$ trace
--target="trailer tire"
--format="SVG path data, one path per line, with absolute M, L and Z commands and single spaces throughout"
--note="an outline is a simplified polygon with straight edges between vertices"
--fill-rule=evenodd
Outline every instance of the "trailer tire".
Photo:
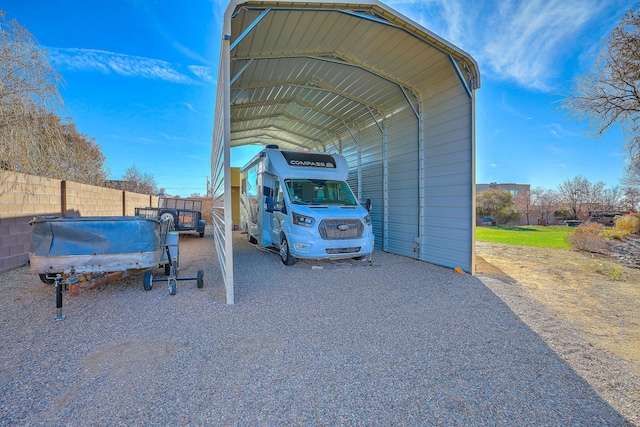
M 203 281 L 204 271 L 201 269 L 200 268 L 197 272 L 197 276 L 196 280 L 197 284 L 197 288 L 203 288 L 204 283 Z
M 290 266 L 294 264 L 295 264 L 295 259 L 291 254 L 286 236 L 283 236 L 281 242 L 280 248 L 280 252 L 281 260 L 284 265 Z
M 199 235 L 200 238 L 203 238 L 205 233 L 204 232 L 200 232 Z
M 252 236 L 248 233 L 247 232 L 248 238 L 249 243 L 253 244 L 257 244 L 257 239 Z
M 176 295 L 177 289 L 177 281 L 174 279 L 169 279 L 169 292 L 171 296 Z
M 171 218 L 172 222 L 172 223 L 169 228 L 169 231 L 174 231 L 178 225 L 177 220 L 177 216 L 175 212 L 171 210 L 161 210 L 159 213 L 159 218 L 161 221 L 166 219 L 167 218 Z
M 46 284 L 51 285 L 55 284 L 55 278 L 50 278 L 45 274 L 39 274 L 39 277 L 42 282 Z
M 144 273 L 143 282 L 144 289 L 145 291 L 149 291 L 152 289 L 153 285 L 153 277 L 151 271 L 147 271 Z

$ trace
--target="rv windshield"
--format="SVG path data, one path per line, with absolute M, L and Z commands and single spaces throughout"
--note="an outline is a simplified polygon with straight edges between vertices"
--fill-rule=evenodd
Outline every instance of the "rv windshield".
M 290 179 L 284 181 L 292 203 L 297 204 L 302 204 L 321 205 L 332 204 L 353 206 L 357 204 L 353 195 L 346 182 L 338 181 L 311 179 Z

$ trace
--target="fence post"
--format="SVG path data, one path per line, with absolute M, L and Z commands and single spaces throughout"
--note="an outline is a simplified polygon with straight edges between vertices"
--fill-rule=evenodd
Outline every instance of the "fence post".
M 126 216 L 126 191 L 122 191 L 122 216 Z
M 60 184 L 61 192 L 61 216 L 64 216 L 63 217 L 67 215 L 67 200 L 66 181 L 62 180 Z

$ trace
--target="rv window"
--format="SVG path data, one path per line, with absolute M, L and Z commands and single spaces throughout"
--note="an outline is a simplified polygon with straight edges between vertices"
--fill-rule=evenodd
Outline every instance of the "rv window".
M 357 204 L 354 196 L 346 183 L 342 181 L 320 180 L 298 179 L 293 179 L 284 181 L 293 204 L 317 204 L 324 205 L 329 204 L 353 206 Z

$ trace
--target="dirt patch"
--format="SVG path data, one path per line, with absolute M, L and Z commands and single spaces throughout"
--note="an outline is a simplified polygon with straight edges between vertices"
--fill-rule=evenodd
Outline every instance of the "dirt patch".
M 579 327 L 586 335 L 592 345 L 613 353 L 634 363 L 635 370 L 640 373 L 640 270 L 625 266 L 607 257 L 560 249 L 549 249 L 481 242 L 477 242 L 478 255 L 500 271 L 491 273 L 511 277 L 526 289 L 529 295 L 563 318 Z
M 499 296 L 535 331 L 615 408 L 632 422 L 640 424 L 640 338 L 640 269 L 621 264 L 616 258 L 561 249 L 551 249 L 511 245 L 478 241 L 476 245 L 477 263 L 476 273 L 481 280 L 485 277 L 497 280 L 484 282 Z

